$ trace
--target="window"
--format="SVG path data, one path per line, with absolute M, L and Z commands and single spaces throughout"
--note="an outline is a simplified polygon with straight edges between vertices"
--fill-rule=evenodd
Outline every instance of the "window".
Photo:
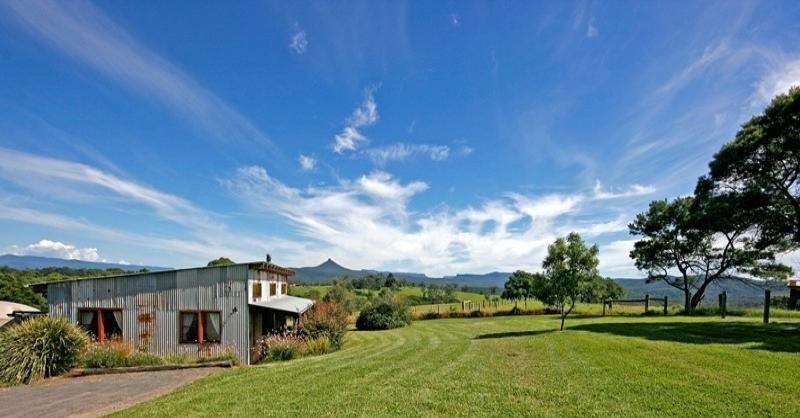
M 270 296 L 272 296 L 276 295 L 276 283 L 272 282 L 270 284 Z
M 189 312 L 180 312 L 180 343 L 217 343 L 221 342 L 221 317 L 220 312 L 200 311 L 193 311 Z
M 287 283 L 283 282 L 285 283 L 281 283 L 281 294 L 286 295 L 288 294 L 287 289 Z
M 262 297 L 262 285 L 260 281 L 258 281 L 253 283 L 252 289 L 253 297 L 254 300 L 259 299 Z
M 89 333 L 92 338 L 99 341 L 103 341 L 109 339 L 122 338 L 122 311 L 117 309 L 81 309 L 78 313 L 78 324 Z

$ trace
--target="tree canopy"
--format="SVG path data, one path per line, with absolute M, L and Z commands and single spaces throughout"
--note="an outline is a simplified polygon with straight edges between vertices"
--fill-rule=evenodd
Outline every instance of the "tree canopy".
M 219 266 L 226 265 L 234 264 L 236 263 L 232 260 L 228 258 L 224 257 L 219 257 L 219 258 L 212 260 L 208 262 L 207 267 Z
M 800 185 L 798 181 L 800 174 L 800 87 L 795 87 L 785 94 L 777 96 L 761 115 L 757 115 L 744 124 L 731 142 L 725 144 L 715 155 L 709 165 L 709 174 L 698 181 L 697 194 L 704 196 L 727 196 L 738 200 L 738 205 L 744 210 L 743 214 L 750 214 L 749 221 L 755 228 L 751 231 L 758 240 L 761 247 L 771 246 L 780 250 L 800 247 Z

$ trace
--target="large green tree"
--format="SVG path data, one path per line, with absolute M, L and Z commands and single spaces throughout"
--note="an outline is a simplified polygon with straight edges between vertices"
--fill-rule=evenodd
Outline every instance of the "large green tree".
M 759 245 L 783 250 L 800 247 L 800 138 L 800 87 L 794 87 L 787 93 L 776 97 L 762 114 L 755 116 L 742 126 L 732 141 L 724 145 L 709 164 L 709 174 L 700 179 L 696 192 L 700 196 L 728 196 L 738 199 L 738 205 L 750 214 L 751 234 L 760 241 Z
M 682 291 L 684 295 L 684 310 L 690 314 L 701 302 L 709 285 L 724 277 L 734 277 L 738 274 L 764 277 L 783 278 L 790 272 L 788 268 L 775 262 L 775 252 L 762 246 L 753 238 L 749 222 L 750 214 L 741 206 L 740 201 L 729 196 L 703 196 L 702 198 L 682 197 L 670 201 L 662 200 L 651 202 L 647 211 L 639 214 L 629 226 L 630 234 L 640 237 L 630 254 L 639 269 L 647 272 L 649 281 L 661 281 Z
M 548 253 L 542 264 L 545 273 L 541 276 L 542 280 L 535 283 L 535 296 L 545 304 L 556 307 L 559 311 L 561 320 L 560 330 L 564 329 L 565 319 L 573 310 L 581 295 L 582 290 L 586 284 L 598 277 L 598 248 L 595 244 L 588 248 L 579 234 L 572 232 L 565 238 L 559 238 L 548 247 Z

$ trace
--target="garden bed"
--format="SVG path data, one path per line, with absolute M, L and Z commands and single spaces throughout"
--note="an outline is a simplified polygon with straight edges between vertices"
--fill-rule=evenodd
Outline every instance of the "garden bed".
M 126 367 L 90 368 L 79 368 L 73 369 L 69 372 L 69 376 L 76 377 L 94 375 L 114 374 L 140 372 L 145 372 L 171 370 L 210 367 L 224 367 L 229 368 L 233 366 L 233 362 L 229 360 L 223 361 L 216 361 L 181 364 L 173 364 L 153 365 Z

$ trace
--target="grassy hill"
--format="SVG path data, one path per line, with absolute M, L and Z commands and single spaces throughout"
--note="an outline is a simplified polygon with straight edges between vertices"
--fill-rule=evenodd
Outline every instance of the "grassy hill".
M 199 381 L 163 397 L 116 414 L 120 416 L 518 416 L 795 416 L 800 409 L 800 360 L 800 322 L 763 325 L 756 319 L 720 319 L 672 317 L 636 317 L 576 318 L 568 320 L 568 331 L 556 332 L 557 320 L 552 316 L 425 320 L 401 329 L 377 332 L 349 332 L 344 350 L 328 355 L 225 371 Z

